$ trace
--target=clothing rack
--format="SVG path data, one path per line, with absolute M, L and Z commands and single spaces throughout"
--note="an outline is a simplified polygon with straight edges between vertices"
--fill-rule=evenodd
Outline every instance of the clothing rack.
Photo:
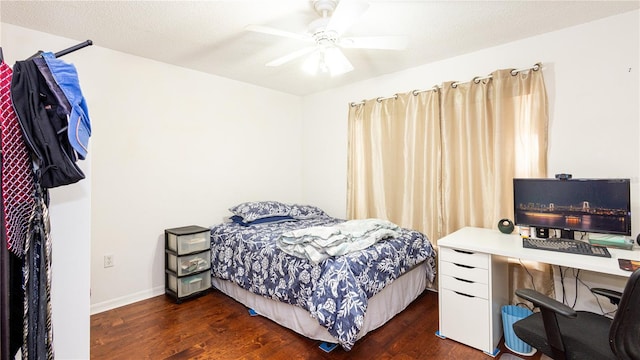
M 10 256 L 7 247 L 3 202 L 0 198 L 0 211 L 2 211 L 2 216 L 0 216 L 0 297 L 0 360 L 9 360 L 13 358 L 9 348 L 10 331 L 9 306 L 10 281 L 9 266 Z M 57 58 L 94 44 L 90 39 L 83 42 L 57 52 L 53 55 Z M 4 62 L 2 50 L 0 46 L 0 62 Z M 43 51 L 39 51 L 34 57 L 40 55 Z M 2 155 L 0 152 L 0 164 L 2 160 Z M 1 175 L 1 166 L 0 168 L 0 177 Z

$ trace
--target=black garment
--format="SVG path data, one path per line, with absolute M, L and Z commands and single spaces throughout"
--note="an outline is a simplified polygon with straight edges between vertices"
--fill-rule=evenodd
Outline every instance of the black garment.
M 23 260 L 14 254 L 9 252 L 9 268 L 10 272 L 9 283 L 9 291 L 8 298 L 9 302 L 10 342 L 9 346 L 11 359 L 23 345 L 23 330 L 24 324 L 23 320 L 24 306 L 24 291 L 22 288 L 23 277 L 22 276 Z
M 39 178 L 39 182 L 43 188 L 51 188 L 74 183 L 86 177 L 76 164 L 75 153 L 69 142 L 67 134 L 68 121 L 64 109 L 58 102 L 55 95 L 49 88 L 45 79 L 39 71 L 37 65 L 30 60 L 16 62 L 13 68 L 13 76 L 11 86 L 11 96 L 14 108 L 26 142 L 32 151 L 39 169 L 36 174 Z
M 24 302 L 24 319 L 22 353 L 22 359 L 47 360 L 53 360 L 54 356 L 53 347 L 53 335 L 51 319 L 51 280 L 50 276 L 51 256 L 51 242 L 46 229 L 49 223 L 45 201 L 41 201 L 35 209 L 33 218 L 31 219 L 29 235 L 25 248 L 25 254 L 22 272 L 23 276 Z

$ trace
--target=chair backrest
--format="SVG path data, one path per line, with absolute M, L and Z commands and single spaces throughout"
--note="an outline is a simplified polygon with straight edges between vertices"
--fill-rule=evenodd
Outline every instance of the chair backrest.
M 624 289 L 621 300 L 611 326 L 609 336 L 609 342 L 612 350 L 619 359 L 640 359 L 640 270 L 636 270 L 630 277 Z

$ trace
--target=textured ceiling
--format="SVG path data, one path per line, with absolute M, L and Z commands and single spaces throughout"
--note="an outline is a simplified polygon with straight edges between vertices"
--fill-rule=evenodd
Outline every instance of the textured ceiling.
M 304 0 L 150 1 L 2 1 L 0 18 L 2 22 L 82 41 L 90 39 L 98 46 L 205 72 L 297 95 L 304 95 L 447 58 L 640 8 L 640 1 L 437 1 L 369 0 L 370 7 L 344 35 L 351 36 L 407 35 L 410 47 L 401 51 L 345 49 L 345 53 L 356 69 L 339 77 L 320 76 L 312 77 L 302 72 L 300 59 L 275 68 L 263 66 L 267 62 L 308 45 L 298 40 L 245 31 L 244 26 L 251 24 L 268 26 L 292 32 L 304 32 L 311 21 L 319 17 L 313 9 L 312 2 Z

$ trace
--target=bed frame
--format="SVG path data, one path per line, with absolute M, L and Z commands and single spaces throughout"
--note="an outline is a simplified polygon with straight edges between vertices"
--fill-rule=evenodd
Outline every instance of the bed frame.
M 330 343 L 335 343 L 336 339 L 310 315 L 308 311 L 300 307 L 270 299 L 250 292 L 229 281 L 213 277 L 212 286 L 261 315 L 308 338 Z M 403 310 L 423 292 L 428 287 L 427 278 L 427 262 L 424 262 L 398 278 L 369 300 L 364 322 L 357 339 L 360 339 L 369 332 L 381 326 Z

